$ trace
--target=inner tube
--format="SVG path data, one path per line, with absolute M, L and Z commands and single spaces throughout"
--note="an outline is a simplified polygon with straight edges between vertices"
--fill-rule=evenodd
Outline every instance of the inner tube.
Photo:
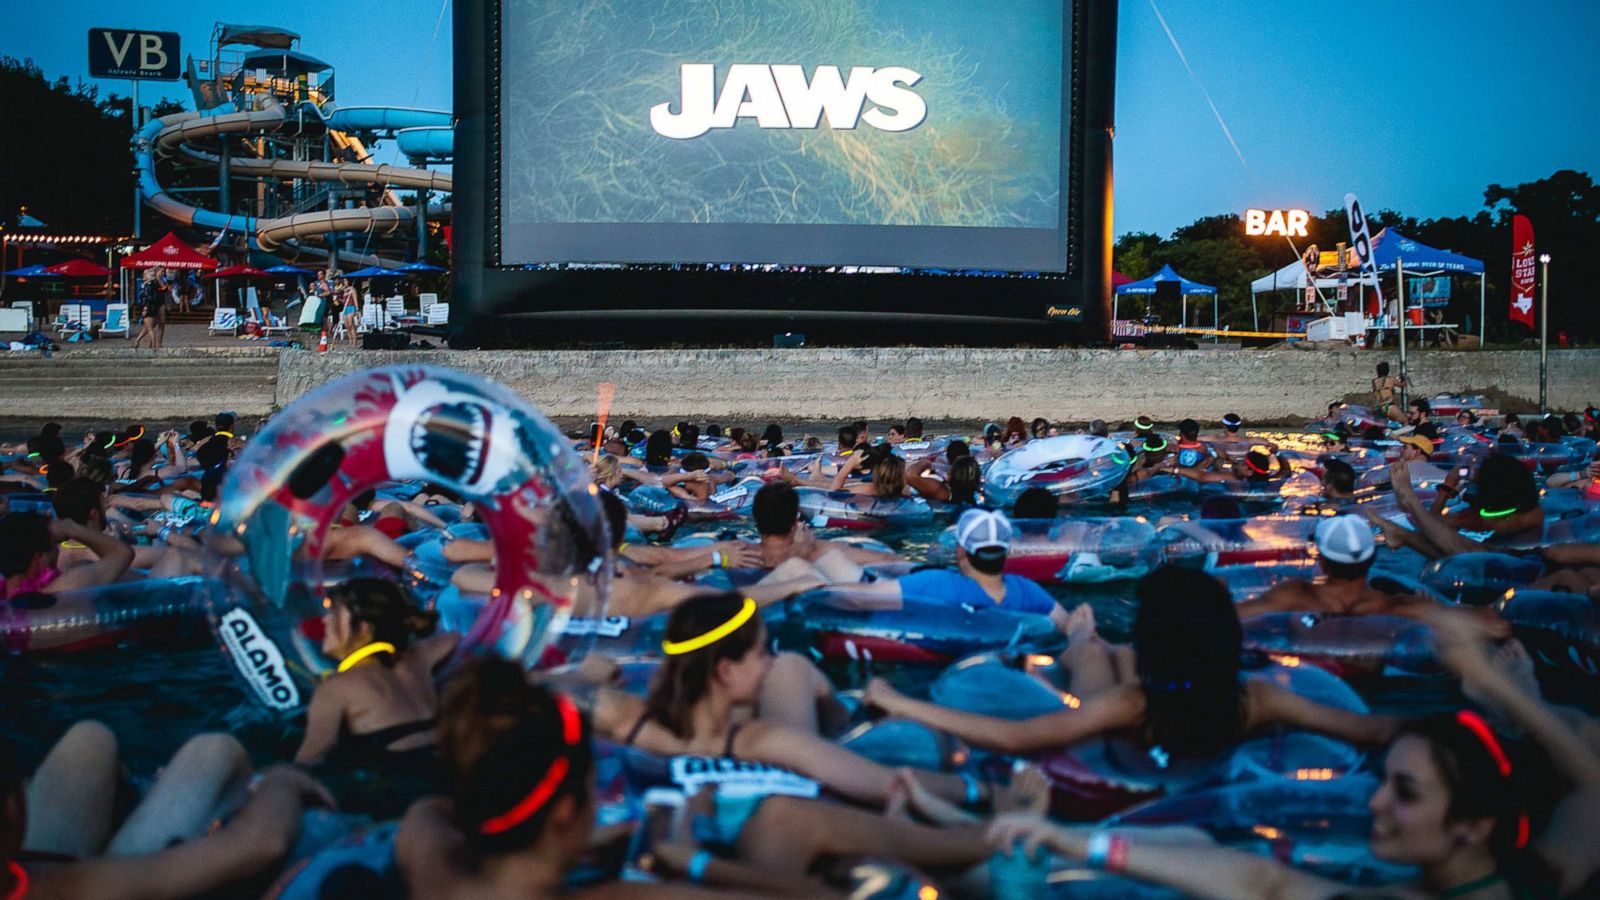
M 1367 848 L 1372 821 L 1368 803 L 1378 786 L 1376 777 L 1364 773 L 1326 780 L 1317 779 L 1260 781 L 1214 788 L 1156 800 L 1113 816 L 1107 826 L 1186 826 L 1203 828 L 1222 844 L 1264 855 L 1342 882 L 1368 886 L 1394 884 L 1414 875 L 1413 869 L 1374 859 Z
M 144 640 L 185 621 L 202 621 L 204 578 L 192 577 L 130 581 L 48 595 L 27 595 L 0 602 L 0 637 L 8 653 L 23 654 L 43 651 L 68 652 L 101 649 L 129 639 Z
M 990 649 L 1052 649 L 1060 647 L 1063 638 L 1047 616 L 1012 612 L 1008 610 L 905 599 L 899 609 L 867 611 L 845 608 L 832 588 L 806 593 L 768 609 L 767 621 L 780 648 L 807 651 L 824 658 L 942 664 L 961 656 Z
M 1037 439 L 1005 453 L 991 463 L 985 474 L 984 489 L 986 497 L 998 506 L 1010 507 L 1024 490 L 1036 487 L 1045 489 L 1060 500 L 1107 494 L 1123 481 L 1133 462 L 1132 458 L 1109 438 L 1074 434 Z
M 1175 523 L 1161 528 L 1158 534 L 1161 560 L 1211 568 L 1234 565 L 1293 562 L 1311 558 L 1311 540 L 1319 518 L 1310 516 L 1292 517 L 1260 517 L 1236 519 L 1206 519 Z
M 263 895 L 264 900 L 318 900 L 330 896 L 381 896 L 388 892 L 386 886 L 396 878 L 394 867 L 394 842 L 400 823 L 390 822 L 376 825 L 345 837 L 310 857 L 299 861 L 283 873 Z
M 1600 710 L 1600 645 L 1600 605 L 1580 594 L 1516 588 L 1507 592 L 1496 608 L 1512 626 L 1513 633 L 1526 647 L 1550 699 L 1580 704 L 1593 711 Z
M 1153 568 L 1160 549 L 1156 529 L 1142 517 L 1117 517 L 1113 518 L 1027 519 L 1013 519 L 1013 537 L 1003 570 L 1042 583 L 1094 583 L 1141 578 Z M 944 530 L 929 549 L 928 562 L 939 565 L 953 565 L 956 559 L 956 530 L 952 527 Z
M 1459 554 L 1432 561 L 1422 571 L 1420 581 L 1447 601 L 1468 606 L 1488 606 L 1502 599 L 1508 590 L 1529 586 L 1545 573 L 1543 564 L 1535 558 L 1481 552 Z
M 250 441 L 227 473 L 203 562 L 204 598 L 216 638 L 251 699 L 271 716 L 291 716 L 304 709 L 316 680 L 335 666 L 321 651 L 317 619 L 323 614 L 321 558 L 330 528 L 346 505 L 363 491 L 391 482 L 423 479 L 475 503 L 496 547 L 496 593 L 461 643 L 460 655 L 489 649 L 529 667 L 542 664 L 562 621 L 572 614 L 578 584 L 586 584 L 600 600 L 599 608 L 578 613 L 602 616 L 610 565 L 605 519 L 586 467 L 550 422 L 506 387 L 446 368 L 408 365 L 369 369 L 332 381 L 299 398 Z M 583 643 L 571 641 L 559 649 L 569 655 L 582 653 Z
M 933 511 L 925 499 L 909 497 L 884 498 L 845 491 L 831 491 L 819 488 L 798 488 L 800 513 L 815 528 L 831 527 L 861 530 L 888 526 L 903 527 L 922 525 L 933 521 Z
M 1337 616 L 1307 613 L 1285 612 L 1252 617 L 1242 622 L 1245 649 L 1266 654 L 1273 659 L 1286 664 L 1312 663 L 1340 675 L 1379 675 L 1390 669 L 1409 674 L 1435 674 L 1440 670 L 1433 654 L 1431 629 L 1414 619 L 1383 615 Z
M 1546 475 L 1561 471 L 1575 471 L 1584 467 L 1594 454 L 1591 447 L 1586 454 L 1584 446 L 1564 443 L 1521 443 L 1495 446 L 1495 451 L 1518 460 L 1530 471 Z
M 1429 407 L 1433 416 L 1442 417 L 1454 417 L 1464 410 L 1471 410 L 1475 411 L 1487 409 L 1491 401 L 1486 396 L 1479 394 L 1475 395 L 1453 394 L 1451 395 L 1438 395 L 1429 399 Z

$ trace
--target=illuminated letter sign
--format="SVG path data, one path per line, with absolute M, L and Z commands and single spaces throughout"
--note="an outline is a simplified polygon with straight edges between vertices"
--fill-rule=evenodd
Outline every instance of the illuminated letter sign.
M 1247 235 L 1255 236 L 1264 235 L 1281 235 L 1293 237 L 1307 237 L 1307 226 L 1309 222 L 1309 212 L 1301 209 L 1275 210 L 1247 209 L 1245 217 L 1245 230 Z
M 923 122 L 927 113 L 926 102 L 911 89 L 923 78 L 919 73 L 904 67 L 853 67 L 847 81 L 836 66 L 818 66 L 809 83 L 800 65 L 730 64 L 720 94 L 716 90 L 715 65 L 698 63 L 680 66 L 681 92 L 677 113 L 671 112 L 672 103 L 660 103 L 650 109 L 651 127 L 664 137 L 682 140 L 700 137 L 713 129 L 733 128 L 740 118 L 751 118 L 762 129 L 815 129 L 824 118 L 831 129 L 856 129 L 858 120 L 882 131 L 897 132 L 911 130 Z

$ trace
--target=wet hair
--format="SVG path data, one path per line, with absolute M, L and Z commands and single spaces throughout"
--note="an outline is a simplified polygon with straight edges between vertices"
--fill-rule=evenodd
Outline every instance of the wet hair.
M 88 526 L 90 513 L 101 511 L 104 494 L 104 486 L 97 482 L 84 478 L 75 478 L 59 487 L 51 496 L 53 507 L 58 518 L 70 520 Z
M 823 448 L 823 443 L 819 437 L 813 435 L 809 435 L 804 438 L 802 448 L 803 452 L 810 453 L 820 452 Z
M 427 637 L 436 631 L 439 615 L 437 611 L 421 609 L 411 601 L 394 582 L 376 578 L 355 578 L 329 588 L 328 595 L 330 600 L 345 607 L 350 612 L 352 624 L 365 623 L 373 627 L 373 640 L 393 644 L 397 651 L 403 651 L 413 638 Z M 393 656 L 384 656 L 384 666 L 392 665 Z
M 231 413 L 224 412 L 217 415 L 214 420 L 216 431 L 232 431 L 236 422 L 236 417 Z
M 837 434 L 838 450 L 841 452 L 852 449 L 857 445 L 859 433 L 854 426 L 846 425 L 839 428 Z
M 1205 520 L 1219 519 L 1224 520 L 1239 519 L 1244 517 L 1243 510 L 1236 498 L 1220 494 L 1206 497 L 1200 508 L 1200 519 Z
M 1024 439 L 1028 438 L 1027 425 L 1021 417 L 1015 416 L 1011 416 L 1007 421 L 1002 435 L 1003 439 L 1009 440 L 1013 436 L 1019 437 Z
M 1184 419 L 1178 426 L 1178 430 L 1181 437 L 1188 440 L 1196 440 L 1200 430 L 1198 422 L 1192 419 Z
M 63 460 L 57 460 L 48 464 L 48 470 L 44 473 L 47 486 L 53 489 L 58 487 L 77 477 L 77 471 L 73 465 Z M 80 457 L 80 462 L 85 461 Z
M 1323 461 L 1323 483 L 1329 488 L 1343 494 L 1350 494 L 1355 490 L 1356 480 L 1356 474 L 1352 466 L 1346 461 L 1334 457 Z
M 723 428 L 717 423 L 709 423 L 704 432 L 707 437 L 724 437 Z M 744 429 L 740 427 L 733 427 L 728 436 L 731 440 L 736 440 L 744 434 Z
M 558 799 L 572 796 L 582 805 L 589 803 L 588 785 L 593 764 L 590 727 L 586 716 L 577 712 L 578 739 L 570 744 L 562 738 L 566 723 L 561 703 L 547 688 L 530 684 L 522 668 L 497 656 L 485 655 L 470 662 L 446 685 L 441 698 L 438 729 L 440 754 L 454 773 L 453 816 L 469 847 L 479 854 L 490 855 L 521 851 L 537 843 Z M 563 759 L 566 767 L 549 798 L 526 818 L 497 833 L 484 834 L 485 825 L 510 811 L 516 804 L 533 793 Z
M 212 469 L 224 465 L 229 457 L 228 442 L 224 439 L 214 437 L 209 439 L 196 448 L 195 455 L 195 462 L 204 469 Z
M 693 449 L 697 447 L 700 433 L 698 426 L 691 424 L 682 424 L 679 430 L 679 446 L 686 448 Z
M 623 421 L 617 433 L 625 437 L 637 428 L 637 422 L 631 418 Z
M 951 462 L 946 483 L 951 493 L 950 502 L 959 503 L 975 503 L 977 493 L 981 486 L 982 470 L 975 458 L 967 454 Z
M 959 439 L 954 439 L 947 444 L 945 451 L 946 461 L 952 465 L 957 460 L 963 457 L 971 457 L 971 452 L 970 447 L 966 441 Z
M 1539 504 L 1539 490 L 1531 472 L 1516 458 L 1500 453 L 1495 453 L 1486 458 L 1479 467 L 1474 479 L 1478 509 L 1494 511 L 1509 508 L 1521 512 L 1537 508 Z
M 129 446 L 130 475 L 137 477 L 141 469 L 155 458 L 157 450 L 154 442 L 146 438 L 140 438 L 133 441 Z
M 1089 431 L 1090 435 L 1104 437 L 1108 436 L 1109 432 L 1109 426 L 1103 419 L 1094 419 L 1089 426 Z
M 758 489 L 753 500 L 753 517 L 758 533 L 762 535 L 782 536 L 790 534 L 799 518 L 799 496 L 794 486 L 781 482 L 772 482 Z
M 671 462 L 673 445 L 671 432 L 664 430 L 656 430 L 650 434 L 646 442 L 644 460 L 645 464 L 649 466 L 665 466 Z
M 774 423 L 769 423 L 763 432 L 761 439 L 766 448 L 770 449 L 779 445 L 783 442 L 783 432 L 781 427 Z
M 858 420 L 852 423 L 859 439 L 868 435 L 870 430 L 869 423 L 865 420 Z
M 744 432 L 737 440 L 740 450 L 747 453 L 756 453 L 760 448 L 760 444 L 757 437 L 752 433 Z
M 1029 424 L 1029 432 L 1033 438 L 1041 438 L 1047 436 L 1050 426 L 1049 421 L 1042 417 L 1035 417 Z
M 1011 515 L 1015 519 L 1054 519 L 1058 511 L 1058 502 L 1055 496 L 1044 488 L 1032 487 L 1021 492 L 1014 503 Z
M 28 569 L 36 555 L 49 552 L 51 545 L 48 517 L 38 513 L 17 511 L 0 516 L 0 579 L 20 575 Z
M 680 467 L 685 471 L 699 471 L 709 469 L 710 465 L 709 459 L 704 452 L 695 451 L 684 455 L 680 461 Z
M 1389 375 L 1390 371 L 1390 365 L 1387 361 L 1376 363 L 1376 372 L 1379 377 L 1385 377 Z
M 47 463 L 60 459 L 65 453 L 65 445 L 60 436 L 61 430 L 60 424 L 52 422 L 43 426 L 38 434 L 27 441 L 27 448 L 30 453 L 36 452 L 40 454 L 41 461 Z
M 599 493 L 602 509 L 605 515 L 610 537 L 610 546 L 614 550 L 624 542 L 629 512 L 625 504 L 613 491 L 603 490 Z
M 913 416 L 907 418 L 905 432 L 908 439 L 919 439 L 923 437 L 924 424 L 922 419 L 918 417 Z
M 888 427 L 888 433 L 891 435 L 897 435 L 904 438 L 905 434 L 905 426 L 900 423 L 891 423 Z
M 1273 473 L 1272 464 L 1272 457 L 1267 453 L 1260 450 L 1251 450 L 1245 455 L 1246 464 L 1246 481 L 1265 481 L 1270 480 Z
M 1431 405 L 1428 400 L 1421 398 L 1415 398 L 1410 401 L 1408 405 L 1413 409 L 1425 416 L 1431 414 Z
M 1511 767 L 1511 775 L 1502 775 L 1501 765 L 1480 735 L 1457 718 L 1463 714 L 1446 712 L 1407 721 L 1396 732 L 1395 739 L 1414 735 L 1429 746 L 1429 755 L 1449 793 L 1446 820 L 1452 822 L 1483 818 L 1495 820 L 1488 844 L 1503 872 L 1519 855 L 1517 845 L 1522 816 L 1543 819 L 1552 785 L 1542 783 L 1547 768 L 1526 757 L 1522 747 L 1494 736 Z
M 877 459 L 873 465 L 871 481 L 874 495 L 883 498 L 895 498 L 903 495 L 906 487 L 904 459 L 889 452 Z
M 114 472 L 108 458 L 102 455 L 84 454 L 79 457 L 79 462 L 76 468 L 76 476 L 88 479 L 102 485 L 110 485 L 114 480 Z M 71 471 L 71 467 L 63 463 L 57 463 L 51 466 L 51 474 L 55 474 L 59 467 L 63 473 Z
M 1360 436 L 1363 440 L 1372 441 L 1380 441 L 1385 439 L 1386 435 L 1385 429 L 1381 426 L 1376 424 L 1372 424 L 1363 429 Z
M 1239 677 L 1242 629 L 1229 591 L 1220 581 L 1203 572 L 1164 564 L 1141 580 L 1136 591 L 1139 602 L 1133 629 L 1136 670 L 1147 701 L 1140 732 L 1142 741 L 1177 756 L 1206 758 L 1236 744 L 1245 726 L 1245 699 Z
M 694 705 L 707 695 L 721 660 L 742 660 L 756 645 L 763 629 L 760 615 L 751 618 L 730 634 L 700 649 L 665 657 L 646 697 L 645 718 L 659 724 L 681 740 L 693 737 L 691 716 Z M 730 621 L 743 607 L 744 599 L 740 594 L 729 592 L 692 597 L 675 608 L 668 618 L 665 635 L 666 641 L 686 641 L 700 636 Z

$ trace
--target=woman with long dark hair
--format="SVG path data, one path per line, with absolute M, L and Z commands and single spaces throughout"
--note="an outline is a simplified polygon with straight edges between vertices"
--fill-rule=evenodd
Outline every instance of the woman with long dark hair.
M 1133 748 L 1135 758 L 1157 748 L 1176 765 L 1185 761 L 1203 763 L 1255 731 L 1277 723 L 1312 730 L 1357 743 L 1377 746 L 1389 738 L 1398 722 L 1388 717 L 1362 715 L 1317 704 L 1265 681 L 1240 678 L 1242 631 L 1228 591 L 1219 581 L 1201 572 L 1165 565 L 1140 581 L 1132 647 L 1112 647 L 1094 635 L 1094 621 L 1087 604 L 1076 609 L 1068 626 L 1069 646 L 1060 660 L 1071 674 L 1070 690 L 1081 700 L 1081 707 L 1016 721 L 956 710 L 905 697 L 879 678 L 868 685 L 865 700 L 894 715 L 915 719 L 979 746 L 1012 754 L 1062 749 L 1094 737 L 1115 737 L 1108 750 Z

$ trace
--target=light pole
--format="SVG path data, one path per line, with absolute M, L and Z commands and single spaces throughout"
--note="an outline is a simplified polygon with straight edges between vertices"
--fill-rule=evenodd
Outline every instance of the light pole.
M 1540 346 L 1539 367 L 1539 399 L 1541 416 L 1547 414 L 1547 379 L 1548 293 L 1549 282 L 1548 269 L 1551 258 L 1549 254 L 1540 254 L 1541 272 Z

